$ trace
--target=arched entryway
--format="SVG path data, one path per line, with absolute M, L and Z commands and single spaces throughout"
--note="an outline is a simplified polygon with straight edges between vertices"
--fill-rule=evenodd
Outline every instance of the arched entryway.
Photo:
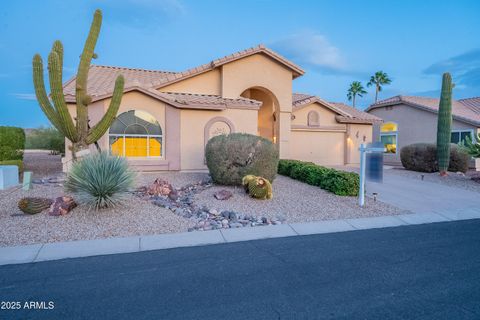
M 242 97 L 256 100 L 262 102 L 262 106 L 260 108 L 258 112 L 258 127 L 257 134 L 275 143 L 279 142 L 279 106 L 278 101 L 274 94 L 270 91 L 262 87 L 253 87 L 244 91 L 241 95 Z

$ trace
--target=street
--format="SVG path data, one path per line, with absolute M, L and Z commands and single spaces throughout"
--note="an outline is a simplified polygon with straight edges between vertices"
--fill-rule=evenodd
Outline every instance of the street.
M 462 221 L 307 236 L 303 236 L 164 250 L 4 266 L 0 267 L 0 297 L 2 302 L 1 319 L 334 319 L 480 319 L 480 220 Z M 6 310 L 17 306 L 19 310 Z

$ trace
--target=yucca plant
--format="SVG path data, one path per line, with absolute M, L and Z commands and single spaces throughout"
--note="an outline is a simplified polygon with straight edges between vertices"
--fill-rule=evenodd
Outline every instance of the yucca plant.
M 92 154 L 73 164 L 66 181 L 65 186 L 66 191 L 71 193 L 75 196 L 75 200 L 80 204 L 96 210 L 114 207 L 118 205 L 122 205 L 128 192 L 133 185 L 134 179 L 134 174 L 130 169 L 126 159 L 121 157 L 113 156 L 103 152 Z

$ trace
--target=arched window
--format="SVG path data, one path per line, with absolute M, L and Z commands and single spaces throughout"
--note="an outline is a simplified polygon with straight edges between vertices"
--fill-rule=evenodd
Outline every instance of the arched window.
M 318 112 L 313 110 L 309 112 L 307 118 L 307 125 L 310 126 L 319 126 L 320 124 L 319 117 L 320 119 Z
M 396 154 L 397 152 L 398 127 L 399 126 L 395 123 L 391 122 L 387 122 L 387 123 L 382 124 L 380 128 L 380 139 L 382 143 L 383 143 L 386 150 L 385 153 Z
M 111 153 L 115 155 L 130 157 L 159 157 L 163 156 L 163 139 L 162 130 L 157 120 L 152 116 L 145 112 L 137 110 L 131 110 L 120 114 L 115 120 L 110 128 L 109 135 L 109 141 Z

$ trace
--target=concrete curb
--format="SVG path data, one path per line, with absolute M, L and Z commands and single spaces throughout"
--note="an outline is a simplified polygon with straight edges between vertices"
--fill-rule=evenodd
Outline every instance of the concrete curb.
M 422 224 L 451 221 L 474 219 L 480 219 L 480 209 L 470 209 L 461 212 L 441 213 L 430 212 L 409 214 L 351 219 L 330 220 L 304 223 L 296 223 L 258 227 L 253 227 L 195 232 L 114 238 L 51 243 L 28 245 L 24 246 L 0 247 L 0 265 L 17 264 L 101 255 L 127 253 L 174 248 L 216 244 L 284 237 L 331 233 Z

